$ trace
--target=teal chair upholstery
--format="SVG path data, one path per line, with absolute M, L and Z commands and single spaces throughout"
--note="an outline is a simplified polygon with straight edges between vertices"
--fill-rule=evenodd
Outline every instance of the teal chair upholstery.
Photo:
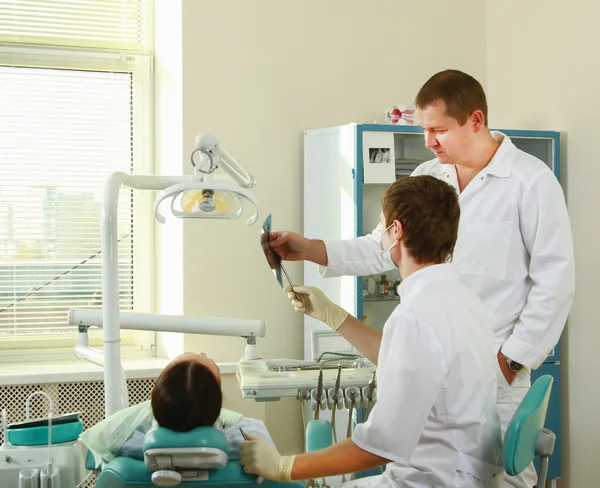
M 180 486 L 184 488 L 237 488 L 247 486 L 259 486 L 263 488 L 295 488 L 304 487 L 303 483 L 274 482 L 266 479 L 260 485 L 256 483 L 256 476 L 245 473 L 239 461 L 228 461 L 229 445 L 224 435 L 213 427 L 201 427 L 185 433 L 174 432 L 163 428 L 154 429 L 147 433 L 144 440 L 144 461 L 126 457 L 117 457 L 103 467 L 96 482 L 96 488 L 154 488 L 158 486 Z
M 542 488 L 545 484 L 548 468 L 548 461 L 554 450 L 555 437 L 554 433 L 544 427 L 549 400 L 553 382 L 552 376 L 545 375 L 538 378 L 534 383 L 519 406 L 509 424 L 504 438 L 503 449 L 505 472 L 512 476 L 519 474 L 533 461 L 535 456 L 541 456 L 540 470 L 537 487 Z
M 307 425 L 305 437 L 306 445 L 306 451 L 311 452 L 321 450 L 331 446 L 333 443 L 333 432 L 331 423 L 329 421 L 321 419 L 314 419 L 309 421 Z

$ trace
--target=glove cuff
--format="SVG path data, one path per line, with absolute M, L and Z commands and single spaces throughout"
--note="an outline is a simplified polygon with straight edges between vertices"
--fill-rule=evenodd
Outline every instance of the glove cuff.
M 293 456 L 282 456 L 279 463 L 277 477 L 278 481 L 285 481 L 289 482 L 292 481 L 292 470 L 295 459 L 296 456 L 292 455 Z
M 334 323 L 330 324 L 330 327 L 335 331 L 337 331 L 344 322 L 348 316 L 349 314 L 346 310 L 340 307 L 339 310 L 340 314 L 337 314 L 336 319 Z

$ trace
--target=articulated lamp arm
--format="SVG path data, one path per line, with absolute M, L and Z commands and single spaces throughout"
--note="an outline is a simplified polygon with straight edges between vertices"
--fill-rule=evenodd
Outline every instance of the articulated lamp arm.
M 216 138 L 208 134 L 199 134 L 195 140 L 195 145 L 196 149 L 191 153 L 191 161 L 195 168 L 194 155 L 198 152 L 207 156 L 210 161 L 210 169 L 205 173 L 210 173 L 219 167 L 225 170 L 235 183 L 244 188 L 252 188 L 256 183 L 254 177 L 243 169 L 228 152 L 223 149 Z

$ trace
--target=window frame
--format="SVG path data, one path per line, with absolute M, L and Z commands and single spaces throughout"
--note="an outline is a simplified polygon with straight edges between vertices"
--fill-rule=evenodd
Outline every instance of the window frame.
M 118 52 L 98 49 L 5 44 L 0 43 L 0 66 L 64 69 L 132 73 L 134 80 L 133 128 L 135 174 L 154 174 L 154 68 L 154 58 L 149 52 Z M 155 238 L 156 226 L 152 211 L 154 192 L 132 190 L 136 209 L 140 209 L 133 216 L 134 242 L 145 243 L 134 247 L 134 311 L 155 313 Z M 19 337 L 18 333 L 11 337 L 4 337 L 0 346 L 0 363 L 13 362 L 30 362 L 70 360 L 74 358 L 73 350 L 77 342 L 77 334 L 41 334 L 34 337 Z M 156 355 L 156 332 L 121 331 L 121 349 L 123 359 L 151 358 Z M 89 332 L 90 346 L 102 349 L 102 331 L 93 327 Z

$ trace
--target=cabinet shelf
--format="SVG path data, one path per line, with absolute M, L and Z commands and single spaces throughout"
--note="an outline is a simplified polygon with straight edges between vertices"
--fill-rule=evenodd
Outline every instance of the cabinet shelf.
M 399 296 L 395 296 L 373 295 L 368 295 L 363 298 L 363 302 L 400 302 L 400 298 Z

